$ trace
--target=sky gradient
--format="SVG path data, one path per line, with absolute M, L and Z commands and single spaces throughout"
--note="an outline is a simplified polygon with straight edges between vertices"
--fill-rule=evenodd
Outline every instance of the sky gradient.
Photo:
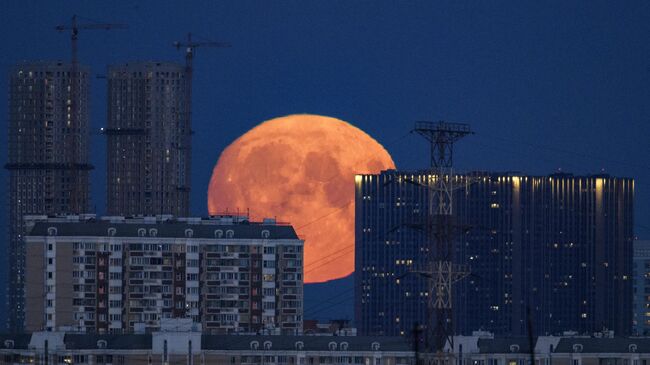
M 206 193 L 212 169 L 224 147 L 263 120 L 295 113 L 321 114 L 348 121 L 377 139 L 390 152 L 399 169 L 417 169 L 428 165 L 428 150 L 424 141 L 408 133 L 415 120 L 444 120 L 470 123 L 476 134 L 459 143 L 454 157 L 458 170 L 520 171 L 529 174 L 545 174 L 560 170 L 577 174 L 605 173 L 636 178 L 636 234 L 642 238 L 650 238 L 650 160 L 650 123 L 650 2 L 642 1 L 613 2 L 607 1 L 493 1 L 487 2 L 465 1 L 190 1 L 6 1 L 0 12 L 0 71 L 0 91 L 8 90 L 6 69 L 20 60 L 55 59 L 70 60 L 69 35 L 56 33 L 54 26 L 67 21 L 75 13 L 95 20 L 129 24 L 128 30 L 81 32 L 79 39 L 79 61 L 91 66 L 93 74 L 104 75 L 108 64 L 140 60 L 183 61 L 183 54 L 170 45 L 190 31 L 205 39 L 231 42 L 232 49 L 199 49 L 196 54 L 193 106 L 193 161 L 192 214 L 207 215 Z M 105 140 L 98 133 L 92 134 L 92 200 L 98 214 L 103 214 L 105 203 Z M 91 88 L 91 124 L 96 131 L 106 123 L 106 80 L 93 77 Z M 7 96 L 0 98 L 0 115 L 7 119 Z M 2 184 L 2 218 L 6 218 L 6 184 Z M 0 144 L 6 147 L 6 133 L 0 134 Z M 0 157 L 6 162 L 7 150 L 2 147 Z M 0 234 L 7 238 L 5 223 Z

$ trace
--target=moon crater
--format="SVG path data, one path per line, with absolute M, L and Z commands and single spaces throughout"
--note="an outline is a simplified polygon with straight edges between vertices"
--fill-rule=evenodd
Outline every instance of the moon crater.
M 211 214 L 249 210 L 251 220 L 259 220 L 269 216 L 291 223 L 305 241 L 304 258 L 304 282 L 322 282 L 347 276 L 354 271 L 354 175 L 373 173 L 396 168 L 387 151 L 371 137 L 359 129 L 339 119 L 315 115 L 301 114 L 273 119 L 260 124 L 237 139 L 223 151 L 213 171 L 208 190 L 208 209 Z

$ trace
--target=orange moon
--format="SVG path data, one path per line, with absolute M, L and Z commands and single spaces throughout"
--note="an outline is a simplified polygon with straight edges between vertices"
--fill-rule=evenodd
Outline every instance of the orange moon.
M 304 258 L 304 281 L 308 283 L 322 282 L 344 277 L 354 272 L 354 214 L 355 174 L 377 173 L 383 170 L 396 168 L 388 152 L 374 139 L 359 129 L 339 119 L 315 115 L 301 114 L 282 117 L 263 122 L 237 139 L 223 151 L 213 171 L 208 190 L 208 209 L 211 214 L 249 210 L 251 220 L 260 220 L 267 217 L 291 223 L 301 237 L 305 239 Z

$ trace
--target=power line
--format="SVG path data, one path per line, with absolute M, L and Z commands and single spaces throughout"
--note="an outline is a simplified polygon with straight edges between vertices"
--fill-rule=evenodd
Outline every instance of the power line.
M 345 208 L 349 205 L 355 202 L 353 201 L 355 200 L 351 200 L 333 211 L 328 213 L 302 225 L 296 228 L 295 229 L 295 230 L 299 230 L 319 221 L 327 217 L 336 213 Z
M 338 293 L 329 297 L 322 301 L 318 304 L 310 308 L 309 310 L 305 311 L 305 314 L 309 314 L 316 311 L 317 310 L 325 305 L 327 309 L 333 307 L 336 303 L 331 304 L 332 300 L 340 298 L 342 295 L 349 294 L 349 293 L 354 291 L 355 287 L 352 287 Z
M 354 298 L 354 296 L 347 296 L 347 297 L 324 308 L 315 311 L 311 311 L 305 312 L 303 316 L 307 315 L 312 316 L 319 313 L 324 311 L 330 309 L 336 305 L 341 304 L 347 301 L 355 299 Z
M 326 256 L 322 257 L 317 260 L 314 261 L 309 264 L 304 266 L 303 269 L 305 269 L 311 266 L 332 256 L 341 254 L 341 253 L 345 251 L 349 251 L 350 249 L 354 249 L 354 246 L 349 246 L 343 250 L 337 251 Z
M 490 136 L 490 138 L 499 139 L 514 144 L 523 145 L 529 149 L 536 151 L 545 150 L 557 153 L 569 154 L 598 161 L 607 161 L 621 165 L 625 165 L 637 168 L 649 169 L 650 167 L 601 157 L 593 155 L 533 144 L 520 141 L 515 141 L 506 139 L 499 137 Z M 340 292 L 326 299 L 319 304 L 305 311 L 305 315 L 314 315 L 353 298 L 354 297 L 347 297 L 337 302 L 330 304 L 332 300 L 340 297 L 354 290 L 354 287 Z M 499 150 L 510 153 L 514 152 L 521 153 L 520 149 L 507 148 L 501 145 L 497 146 L 492 146 L 478 142 L 486 148 Z M 336 255 L 337 258 L 343 256 L 340 250 L 339 252 L 331 254 L 311 263 L 304 268 L 306 268 Z M 349 202 L 335 211 L 319 218 L 300 227 L 300 229 L 330 215 L 335 213 L 353 202 Z M 412 133 L 407 133 L 395 140 L 385 144 L 387 146 L 399 141 Z M 312 271 L 331 262 L 336 260 L 332 259 L 322 264 L 311 268 L 308 272 Z M 636 223 L 635 227 L 650 231 L 650 227 Z M 550 163 L 558 163 L 555 160 L 548 158 L 541 158 Z M 572 163 L 567 163 L 570 165 L 578 166 Z M 562 164 L 567 164 L 564 160 Z
M 351 252 L 346 252 L 344 251 L 349 251 L 351 248 L 353 252 L 354 250 L 354 246 L 351 246 L 342 251 L 339 251 L 339 255 L 317 266 L 312 268 L 304 273 L 306 274 L 312 272 L 317 269 L 323 266 L 335 261 L 344 256 L 345 256 Z M 312 262 L 309 266 L 313 265 L 316 262 Z
M 384 146 L 387 146 L 395 144 L 405 138 L 412 134 L 412 132 L 410 131 L 384 144 Z
M 650 231 L 650 227 L 648 226 L 643 225 L 638 223 L 636 223 L 635 222 L 634 227 L 644 229 Z

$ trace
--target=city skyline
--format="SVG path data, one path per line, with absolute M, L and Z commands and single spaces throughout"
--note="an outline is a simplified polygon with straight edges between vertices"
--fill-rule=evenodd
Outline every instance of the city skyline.
M 342 3 L 309 7 L 295 2 L 285 6 L 259 6 L 207 3 L 177 13 L 171 10 L 180 5 L 173 2 L 111 5 L 72 3 L 52 9 L 46 2 L 23 5 L 9 4 L 2 22 L 6 34 L 14 34 L 25 13 L 33 16 L 20 35 L 3 44 L 2 68 L 24 59 L 69 59 L 68 34 L 57 34 L 52 28 L 77 13 L 96 19 L 128 23 L 130 30 L 80 35 L 80 61 L 91 66 L 91 75 L 104 75 L 107 65 L 141 59 L 182 61 L 182 55 L 170 46 L 191 29 L 205 38 L 231 41 L 234 48 L 225 50 L 202 50 L 196 62 L 194 101 L 197 158 L 193 167 L 192 215 L 202 215 L 206 212 L 205 197 L 209 175 L 221 151 L 235 138 L 263 120 L 302 111 L 343 118 L 367 131 L 389 150 L 400 169 L 425 168 L 427 158 L 421 142 L 407 135 L 414 119 L 468 121 L 478 134 L 459 149 L 464 158 L 458 161 L 459 170 L 515 170 L 541 175 L 558 169 L 579 174 L 605 171 L 617 176 L 635 177 L 638 201 L 648 201 L 647 148 L 643 137 L 648 134 L 648 70 L 649 48 L 644 39 L 649 27 L 642 21 L 650 12 L 647 3 L 623 8 L 599 4 L 583 8 L 570 5 L 543 7 L 530 4 L 511 4 L 504 13 L 485 5 L 415 3 L 404 7 L 384 3 L 366 14 L 367 5 Z M 96 167 L 91 176 L 92 211 L 105 212 L 105 145 L 102 136 L 91 135 L 91 161 Z M 100 78 L 91 79 L 91 123 L 93 134 L 106 125 L 106 83 Z M 649 206 L 637 204 L 637 236 L 648 237 Z M 1 78 L 0 86 L 6 86 L 7 78 Z M 165 21 L 173 26 L 159 28 Z

